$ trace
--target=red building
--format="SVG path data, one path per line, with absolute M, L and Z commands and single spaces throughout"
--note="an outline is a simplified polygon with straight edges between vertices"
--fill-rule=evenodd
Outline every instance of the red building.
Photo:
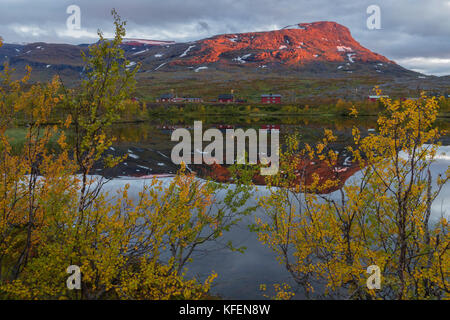
M 281 103 L 281 95 L 277 94 L 269 94 L 265 95 L 261 95 L 261 103 L 268 104 L 277 104 Z
M 221 103 L 230 103 L 234 102 L 234 96 L 231 94 L 223 94 L 218 96 L 218 101 Z

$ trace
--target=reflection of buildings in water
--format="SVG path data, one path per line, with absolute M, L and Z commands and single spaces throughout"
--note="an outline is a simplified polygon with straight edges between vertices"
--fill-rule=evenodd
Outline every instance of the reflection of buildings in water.
M 324 194 L 333 192 L 341 188 L 347 180 L 357 172 L 361 170 L 360 165 L 351 161 L 349 157 L 342 157 L 338 160 L 338 164 L 334 166 L 329 166 L 326 161 L 316 160 L 311 160 L 308 158 L 296 159 L 296 166 L 294 172 L 296 178 L 292 180 L 292 185 L 311 186 L 315 181 L 315 176 L 318 175 L 318 186 L 324 185 L 328 180 L 336 181 L 334 185 L 319 191 Z M 210 165 L 191 165 L 191 168 L 201 177 L 206 178 L 210 178 L 218 182 L 225 183 L 233 181 L 231 173 L 227 167 L 216 163 Z M 257 173 L 252 178 L 253 183 L 257 185 L 266 185 L 268 181 L 266 177 L 262 176 Z

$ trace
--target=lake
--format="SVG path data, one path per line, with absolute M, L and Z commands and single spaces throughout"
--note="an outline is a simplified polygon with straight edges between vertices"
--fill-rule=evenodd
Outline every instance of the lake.
M 205 245 L 195 252 L 192 263 L 188 265 L 188 276 L 198 276 L 201 280 L 213 271 L 218 272 L 218 277 L 214 283 L 211 293 L 227 299 L 259 299 L 263 298 L 259 288 L 260 284 L 267 284 L 268 290 L 273 283 L 289 283 L 293 285 L 293 281 L 283 265 L 278 264 L 272 251 L 257 241 L 256 234 L 249 231 L 247 226 L 254 222 L 255 215 L 262 216 L 264 212 L 256 211 L 253 216 L 247 217 L 239 224 L 226 233 L 220 241 Z M 115 125 L 111 133 L 118 139 L 107 153 L 119 155 L 127 153 L 129 158 L 116 168 L 105 171 L 99 164 L 95 169 L 97 174 L 105 175 L 113 178 L 105 187 L 109 192 L 130 184 L 129 194 L 137 199 L 139 191 L 151 180 L 142 178 L 143 176 L 159 174 L 174 174 L 179 168 L 170 161 L 171 149 L 177 143 L 170 141 L 171 132 L 177 127 L 191 128 L 194 122 L 188 123 L 178 121 L 168 122 L 154 121 L 144 123 Z M 352 142 L 351 130 L 353 126 L 359 127 L 364 135 L 376 129 L 376 118 L 349 119 L 336 117 L 299 118 L 291 117 L 272 118 L 254 117 L 248 119 L 226 119 L 222 120 L 211 118 L 204 119 L 204 127 L 226 128 L 224 127 L 259 129 L 267 125 L 279 126 L 281 141 L 289 134 L 297 132 L 301 135 L 301 143 L 313 143 L 322 138 L 324 128 L 332 129 L 338 138 L 332 149 L 341 150 Z M 432 168 L 433 176 L 444 172 L 450 164 L 450 138 L 446 136 L 442 138 L 443 147 L 439 150 L 448 154 L 440 154 Z M 450 186 L 446 185 L 433 208 L 433 217 L 450 212 Z M 247 246 L 245 253 L 233 252 L 225 248 L 225 243 L 231 239 L 235 246 Z M 165 184 L 171 183 L 171 177 L 161 177 Z M 268 190 L 262 187 L 256 195 L 266 194 Z M 358 171 L 349 180 L 360 178 Z M 446 127 L 446 121 L 441 121 L 439 126 Z M 215 196 L 219 199 L 224 195 L 219 193 Z M 295 298 L 302 298 L 300 293 Z M 254 203 L 254 198 L 249 204 Z

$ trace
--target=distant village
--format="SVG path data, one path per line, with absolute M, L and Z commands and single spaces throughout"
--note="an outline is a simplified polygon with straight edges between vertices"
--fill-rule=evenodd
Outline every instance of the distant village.
M 178 97 L 172 93 L 167 93 L 169 94 L 164 94 L 160 96 L 157 100 L 157 102 L 164 103 L 177 103 L 181 102 L 194 103 L 198 103 L 205 102 L 203 98 L 199 97 Z M 230 93 L 231 94 L 221 94 L 214 100 L 208 102 L 229 103 L 245 103 L 248 101 L 241 99 L 237 99 L 234 94 Z M 262 94 L 260 102 L 266 104 L 278 104 L 282 103 L 282 96 L 279 94 Z
M 226 94 L 222 94 L 218 95 L 216 99 L 206 101 L 201 97 L 179 97 L 172 93 L 161 94 L 163 95 L 156 99 L 156 102 L 161 103 L 200 103 L 207 102 L 227 104 L 232 104 L 247 103 L 247 100 L 237 98 L 233 93 Z M 271 94 L 261 94 L 259 103 L 264 104 L 279 104 L 283 103 L 283 98 L 281 94 Z M 389 98 L 389 95 L 367 95 L 367 100 L 374 102 L 378 101 L 382 98 Z M 450 98 L 450 94 L 446 93 L 443 94 L 439 93 L 432 93 L 428 96 L 439 98 L 443 96 L 448 99 Z M 417 97 L 402 97 L 401 100 L 417 100 Z

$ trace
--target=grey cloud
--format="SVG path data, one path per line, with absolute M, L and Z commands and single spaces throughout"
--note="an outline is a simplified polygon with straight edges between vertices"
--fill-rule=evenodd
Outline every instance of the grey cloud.
M 199 25 L 200 30 L 204 31 L 202 30 L 209 31 L 210 29 L 210 28 L 208 24 L 208 23 L 201 21 L 198 23 Z

